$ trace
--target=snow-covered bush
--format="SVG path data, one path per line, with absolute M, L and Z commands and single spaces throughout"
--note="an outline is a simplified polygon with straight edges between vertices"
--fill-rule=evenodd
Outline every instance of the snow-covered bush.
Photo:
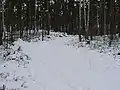
M 23 69 L 28 67 L 26 66 L 29 64 L 30 58 L 27 54 L 23 53 L 22 46 L 21 48 L 22 44 L 25 44 L 23 43 L 25 42 L 20 39 L 18 39 L 18 40 L 11 44 L 7 44 L 7 46 L 1 46 L 0 49 L 0 63 L 1 61 L 0 65 L 1 63 L 0 68 L 0 86 L 1 88 L 4 84 L 6 87 L 6 89 L 4 90 L 19 90 L 21 89 L 18 87 L 24 88 L 28 88 L 25 85 L 25 81 L 27 77 L 28 79 L 29 74 L 27 69 Z M 25 73 L 21 73 L 21 71 L 23 72 L 27 72 L 24 74 Z M 13 84 L 16 83 L 15 85 Z

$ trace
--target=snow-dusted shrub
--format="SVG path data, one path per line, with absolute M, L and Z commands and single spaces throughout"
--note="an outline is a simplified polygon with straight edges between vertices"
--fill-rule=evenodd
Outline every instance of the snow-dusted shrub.
M 22 47 L 21 47 L 25 42 L 20 39 L 18 39 L 18 40 L 11 44 L 7 44 L 6 46 L 1 46 L 0 49 L 0 63 L 1 61 L 0 70 L 0 86 L 1 88 L 4 84 L 6 86 L 5 90 L 21 90 L 20 87 L 23 88 L 27 88 L 27 86 L 25 84 L 26 77 L 27 79 L 29 75 L 27 68 L 26 70 L 28 64 L 29 64 L 30 59 L 31 59 L 27 54 L 23 53 Z M 21 72 L 25 72 L 26 73 L 21 73 Z

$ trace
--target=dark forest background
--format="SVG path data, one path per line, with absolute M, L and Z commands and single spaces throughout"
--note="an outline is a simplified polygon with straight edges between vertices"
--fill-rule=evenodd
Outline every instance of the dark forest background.
M 92 40 L 94 36 L 107 35 L 109 35 L 111 40 L 115 39 L 114 38 L 114 35 L 119 34 L 120 37 L 120 0 L 81 0 L 83 1 L 77 0 L 1 0 L 0 3 L 0 45 L 2 45 L 4 40 L 7 40 L 14 41 L 14 35 L 16 35 L 21 38 L 25 36 L 26 35 L 27 36 L 31 34 L 35 34 L 39 32 L 39 30 L 42 30 L 42 33 L 45 32 L 44 34 L 49 35 L 50 31 L 50 30 L 62 32 L 66 32 L 67 34 L 78 35 L 79 35 L 79 41 L 81 41 L 81 35 L 85 36 L 86 39 Z

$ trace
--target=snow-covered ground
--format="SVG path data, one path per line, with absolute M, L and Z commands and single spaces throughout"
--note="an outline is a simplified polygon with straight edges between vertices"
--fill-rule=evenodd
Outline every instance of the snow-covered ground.
M 91 50 L 90 48 L 86 47 L 82 47 L 83 43 L 78 45 L 76 41 L 73 41 L 77 39 L 78 38 L 72 36 L 62 35 L 56 34 L 55 38 L 53 38 L 50 40 L 41 41 L 36 39 L 31 42 L 27 42 L 23 41 L 19 38 L 18 41 L 14 42 L 14 45 L 10 46 L 9 52 L 4 50 L 3 51 L 7 57 L 2 59 L 6 60 L 3 62 L 1 59 L 0 72 L 0 86 L 4 85 L 6 86 L 6 90 L 120 90 L 120 77 L 119 79 L 120 73 L 120 60 L 119 56 L 115 59 L 113 56 L 106 53 L 100 53 L 95 50 Z M 76 48 L 71 45 L 73 44 L 80 48 Z

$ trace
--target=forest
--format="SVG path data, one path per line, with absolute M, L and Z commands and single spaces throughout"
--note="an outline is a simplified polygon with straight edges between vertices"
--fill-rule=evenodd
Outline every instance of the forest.
M 0 0 L 0 90 L 120 90 L 120 0 Z
M 28 37 L 29 35 L 34 34 L 34 35 L 40 31 L 38 30 L 42 30 L 42 37 L 46 36 L 44 35 L 49 35 L 50 30 L 52 30 L 56 32 L 66 32 L 67 34 L 74 35 L 79 35 L 79 41 L 81 41 L 81 36 L 83 35 L 84 36 L 86 40 L 92 40 L 94 36 L 98 36 L 109 35 L 109 37 L 111 41 L 113 40 L 115 35 L 118 34 L 120 37 L 120 0 L 71 0 L 1 0 L 0 3 L 0 21 L 1 19 L 0 26 L 0 45 L 2 45 L 4 41 L 9 41 L 13 42 L 16 36 L 19 38 Z

